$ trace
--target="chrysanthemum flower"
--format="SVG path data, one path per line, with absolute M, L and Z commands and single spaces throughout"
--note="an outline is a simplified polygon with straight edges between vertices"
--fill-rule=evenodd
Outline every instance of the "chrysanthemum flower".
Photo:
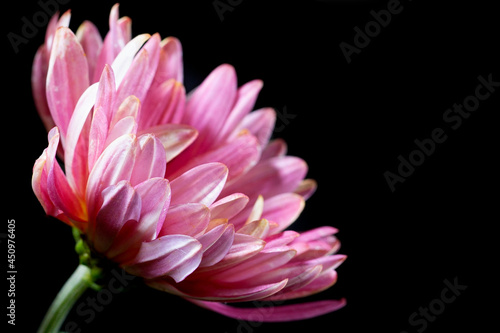
M 203 307 L 239 319 L 254 319 L 255 308 L 235 308 L 223 303 L 259 300 L 286 300 L 307 296 L 332 286 L 338 278 L 335 269 L 346 258 L 335 254 L 341 244 L 334 236 L 337 229 L 327 226 L 301 233 L 287 230 L 303 210 L 305 201 L 314 191 L 317 183 L 305 178 L 308 166 L 302 159 L 286 155 L 286 144 L 281 140 L 270 140 L 276 116 L 274 110 L 266 108 L 251 112 L 263 83 L 258 79 L 238 87 L 234 67 L 221 64 L 187 97 L 183 86 L 182 49 L 178 40 L 171 37 L 161 40 L 159 35 L 140 35 L 131 40 L 129 18 L 118 18 L 118 5 L 111 10 L 109 31 L 103 41 L 93 23 L 84 22 L 75 34 L 68 27 L 70 16 L 69 12 L 50 21 L 45 40 L 35 56 L 32 79 L 33 93 L 38 112 L 49 132 L 49 146 L 35 163 L 32 182 L 34 191 L 46 213 L 78 229 L 92 250 L 115 262 L 130 273 L 142 277 L 149 286 L 184 297 Z M 329 300 L 276 307 L 263 321 L 285 321 L 309 318 L 333 311 L 343 306 L 345 301 Z M 64 162 L 64 172 L 57 162 L 57 154 Z

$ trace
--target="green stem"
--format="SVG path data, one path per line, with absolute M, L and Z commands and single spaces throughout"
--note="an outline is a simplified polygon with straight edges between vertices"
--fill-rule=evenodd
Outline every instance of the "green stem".
M 91 270 L 88 266 L 80 264 L 64 285 L 57 295 L 46 314 L 38 330 L 38 333 L 57 333 L 64 321 L 67 315 L 75 303 L 90 285 L 92 282 Z

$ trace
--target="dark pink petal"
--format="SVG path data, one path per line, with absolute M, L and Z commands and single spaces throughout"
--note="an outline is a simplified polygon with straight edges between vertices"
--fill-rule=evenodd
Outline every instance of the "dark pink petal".
M 124 264 L 124 269 L 132 274 L 141 276 L 150 279 L 162 276 L 170 276 L 177 282 L 182 281 L 197 268 L 202 258 L 201 245 L 196 239 L 183 235 L 166 235 L 152 241 L 142 243 L 137 256 L 130 262 Z
M 275 157 L 279 156 L 283 156 L 286 154 L 287 150 L 287 146 L 285 141 L 281 139 L 278 138 L 271 141 L 270 141 L 264 149 L 261 156 L 261 161 L 262 161 Z
M 244 208 L 248 202 L 248 198 L 246 195 L 239 193 L 235 193 L 221 199 L 215 202 L 209 207 L 210 209 L 211 218 L 214 219 L 219 218 L 223 218 L 230 219 Z
M 305 205 L 304 199 L 300 195 L 292 193 L 285 193 L 269 198 L 264 201 L 264 208 L 262 213 L 262 217 L 274 222 L 278 223 L 279 227 L 273 228 L 270 232 L 271 234 L 275 234 L 285 229 L 293 223 L 298 217 L 302 211 Z
M 71 30 L 64 27 L 59 27 L 56 32 L 51 53 L 47 76 L 46 92 L 48 105 L 55 123 L 59 128 L 64 144 L 69 122 L 74 109 L 82 93 L 89 87 L 88 66 L 84 51 Z
M 118 233 L 126 222 L 130 220 L 138 221 L 141 213 L 141 199 L 139 195 L 127 181 L 122 181 L 107 188 L 102 193 L 103 199 L 103 203 L 94 222 L 93 220 L 89 221 L 90 224 L 95 223 L 95 226 L 89 227 L 89 238 L 93 243 L 96 250 L 101 253 L 105 253 L 114 241 Z
M 198 238 L 203 247 L 203 257 L 201 262 L 200 267 L 212 266 L 222 260 L 229 251 L 232 245 L 234 238 L 235 233 L 234 230 L 234 226 L 226 224 L 218 226 L 207 232 L 203 235 Z
M 202 234 L 209 222 L 210 218 L 210 211 L 205 205 L 198 203 L 188 203 L 175 206 L 171 206 L 168 211 L 164 222 L 162 228 L 159 233 L 159 236 L 170 234 L 181 234 L 196 237 Z
M 224 186 L 227 177 L 228 171 L 226 166 L 220 163 L 208 163 L 194 168 L 188 171 L 177 178 L 171 181 L 172 195 L 172 205 L 191 202 L 198 202 L 208 206 L 212 204 L 216 199 Z
M 347 255 L 328 255 L 330 256 L 326 256 L 310 260 L 300 264 L 311 265 L 322 265 L 323 269 L 322 270 L 323 272 L 331 269 L 335 269 L 339 266 L 347 259 Z
M 47 131 L 56 125 L 53 120 L 47 103 L 46 90 L 46 80 L 48 68 L 48 56 L 43 44 L 39 48 L 35 56 L 32 68 L 31 80 L 33 97 L 37 111 Z
M 266 243 L 266 248 L 277 247 L 287 245 L 290 243 L 300 235 L 296 232 L 291 230 L 287 230 L 277 234 L 276 234 L 269 236 L 264 239 Z
M 159 139 L 163 146 L 165 151 L 166 161 L 167 163 L 173 159 L 184 150 L 196 139 L 197 135 L 197 131 L 192 127 L 187 125 L 177 124 L 165 124 L 149 128 L 143 132 L 145 132 L 153 134 Z
M 277 306 L 268 306 L 261 308 L 238 308 L 220 303 L 188 299 L 190 301 L 200 306 L 229 317 L 241 320 L 261 322 L 282 322 L 309 319 L 335 311 L 345 306 L 346 302 L 344 299 L 338 300 L 332 300 L 312 302 L 291 305 Z
M 210 148 L 222 127 L 224 122 L 235 102 L 237 91 L 237 82 L 235 70 L 231 65 L 224 64 L 212 71 L 199 87 L 198 87 L 189 95 L 182 123 L 190 125 L 196 128 L 199 132 L 199 137 L 192 147 L 194 151 L 203 150 Z

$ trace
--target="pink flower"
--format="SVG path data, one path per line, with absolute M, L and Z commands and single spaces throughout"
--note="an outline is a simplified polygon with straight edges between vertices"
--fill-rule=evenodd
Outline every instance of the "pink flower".
M 220 65 L 187 97 L 183 86 L 182 49 L 178 40 L 171 37 L 161 40 L 159 34 L 130 37 L 130 18 L 118 18 L 118 6 L 114 5 L 110 17 L 110 30 L 103 41 L 93 23 L 84 22 L 75 35 L 69 28 L 69 12 L 50 21 L 44 45 L 40 47 L 34 60 L 32 80 L 34 98 L 39 113 L 49 132 L 49 146 L 35 163 L 32 182 L 34 191 L 47 214 L 56 217 L 81 231 L 93 249 L 114 261 L 130 273 L 143 277 L 148 285 L 183 297 L 211 310 L 240 319 L 252 319 L 258 309 L 235 308 L 221 303 L 259 300 L 280 301 L 307 296 L 333 286 L 337 278 L 335 268 L 345 260 L 345 255 L 335 255 L 341 243 L 333 236 L 338 230 L 327 226 L 301 233 L 286 229 L 294 222 L 304 208 L 305 201 L 315 190 L 316 182 L 305 178 L 308 166 L 302 159 L 286 155 L 286 145 L 281 139 L 270 140 L 276 117 L 274 110 L 266 108 L 250 112 L 263 85 L 258 79 L 238 87 L 235 69 L 229 65 Z M 274 307 L 263 321 L 284 321 L 309 318 L 333 311 L 343 306 L 346 302 L 331 300 Z M 64 160 L 65 173 L 56 161 L 57 151 Z

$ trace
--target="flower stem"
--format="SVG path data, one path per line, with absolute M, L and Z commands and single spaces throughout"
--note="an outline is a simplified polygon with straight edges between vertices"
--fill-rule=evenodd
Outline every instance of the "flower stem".
M 38 330 L 38 333 L 57 333 L 64 321 L 67 315 L 75 303 L 90 285 L 92 283 L 91 270 L 88 266 L 80 264 L 64 285 L 57 295 L 46 314 Z

